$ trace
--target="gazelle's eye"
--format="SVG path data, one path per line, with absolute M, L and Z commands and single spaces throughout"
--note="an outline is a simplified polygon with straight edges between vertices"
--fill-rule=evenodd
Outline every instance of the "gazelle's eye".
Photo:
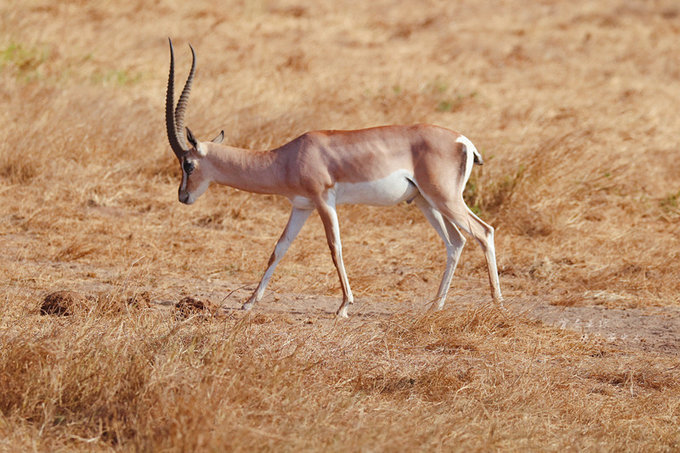
M 194 168 L 194 166 L 193 162 L 186 160 L 185 160 L 183 164 L 183 168 L 186 174 L 189 175 L 193 172 Z

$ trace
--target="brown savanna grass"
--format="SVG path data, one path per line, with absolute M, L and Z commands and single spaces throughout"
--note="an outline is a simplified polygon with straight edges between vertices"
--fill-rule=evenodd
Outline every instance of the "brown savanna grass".
M 54 2 L 31 0 L 0 4 L 0 231 L 2 290 L 0 324 L 0 448 L 4 450 L 411 450 L 598 450 L 669 451 L 680 449 L 680 394 L 678 348 L 651 349 L 544 325 L 521 306 L 532 304 L 645 310 L 678 308 L 680 298 L 680 146 L 680 60 L 678 54 L 680 9 L 672 2 L 365 2 L 197 2 Z M 198 72 L 186 121 L 203 140 L 225 128 L 228 143 L 255 149 L 274 147 L 308 130 L 355 128 L 392 123 L 430 122 L 462 131 L 477 144 L 487 163 L 475 169 L 466 193 L 469 204 L 496 228 L 501 283 L 509 302 L 507 313 L 482 303 L 488 296 L 484 259 L 475 243 L 468 242 L 444 312 L 426 313 L 444 264 L 443 246 L 413 206 L 340 208 L 346 266 L 358 301 L 348 321 L 336 322 L 330 313 L 339 300 L 339 287 L 318 218 L 312 218 L 276 272 L 262 308 L 252 313 L 172 309 L 182 299 L 235 308 L 259 277 L 290 209 L 286 200 L 214 186 L 190 209 L 176 202 L 179 169 L 164 137 L 163 106 L 168 63 L 167 36 L 174 37 L 181 80 L 189 66 L 187 40 L 198 50 Z M 66 289 L 80 295 L 66 316 L 39 314 L 46 294 Z

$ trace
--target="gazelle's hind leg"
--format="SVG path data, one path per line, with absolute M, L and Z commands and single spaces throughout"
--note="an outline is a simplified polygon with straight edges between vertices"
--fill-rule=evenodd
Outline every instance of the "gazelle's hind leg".
M 444 218 L 476 239 L 482 247 L 486 259 L 491 289 L 491 294 L 494 301 L 500 303 L 502 302 L 495 252 L 494 237 L 494 229 L 480 219 L 468 208 L 463 199 L 461 189 L 461 194 L 457 197 L 453 199 L 442 197 L 441 190 L 435 198 L 428 194 L 424 194 L 426 199 L 435 209 L 439 211 Z
M 478 241 L 482 248 L 486 259 L 493 300 L 498 303 L 502 302 L 495 251 L 494 238 L 494 229 L 476 216 L 466 205 L 461 197 L 459 200 L 453 203 L 449 202 L 445 203 L 441 203 L 437 206 L 441 211 L 443 216 L 472 236 Z
M 463 191 L 472 169 L 475 150 L 474 145 L 467 139 L 458 135 L 452 146 L 446 145 L 446 140 L 442 139 L 429 147 L 427 153 L 423 153 L 422 157 L 414 169 L 414 180 L 421 194 L 432 207 L 441 213 L 442 217 L 472 236 L 478 241 L 484 252 L 487 264 L 492 298 L 499 303 L 502 299 L 500 288 L 495 254 L 494 237 L 494 229 L 480 219 L 468 209 L 463 198 Z
M 436 297 L 436 309 L 442 309 L 446 300 L 447 293 L 449 289 L 457 264 L 466 241 L 465 239 L 455 226 L 447 219 L 442 217 L 441 213 L 428 202 L 422 196 L 418 196 L 415 200 L 416 204 L 421 210 L 428 221 L 434 228 L 445 244 L 447 257 L 446 266 Z

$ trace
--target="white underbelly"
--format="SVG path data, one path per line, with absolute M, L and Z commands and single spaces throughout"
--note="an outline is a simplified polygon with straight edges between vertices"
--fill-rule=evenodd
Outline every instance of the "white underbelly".
M 418 189 L 411 181 L 413 175 L 405 170 L 399 170 L 383 178 L 372 181 L 353 183 L 343 182 L 337 183 L 330 191 L 335 204 L 362 204 L 382 206 L 387 206 L 397 204 L 403 201 L 410 201 L 418 195 Z M 301 209 L 314 209 L 314 205 L 311 199 L 303 196 L 294 196 L 290 198 L 294 207 Z
M 383 178 L 377 180 L 364 182 L 354 183 L 342 182 L 336 184 L 336 204 L 362 204 L 383 206 L 392 205 L 414 198 L 418 192 L 416 186 L 409 180 L 413 177 L 409 172 L 402 170 L 393 173 Z

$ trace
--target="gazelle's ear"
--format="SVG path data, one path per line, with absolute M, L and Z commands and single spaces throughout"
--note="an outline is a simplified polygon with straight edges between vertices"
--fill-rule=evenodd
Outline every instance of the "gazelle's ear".
M 191 145 L 195 148 L 197 148 L 197 145 L 198 143 L 195 137 L 188 127 L 186 127 L 186 135 L 187 139 Z
M 224 138 L 224 131 L 222 130 L 218 136 L 211 140 L 214 143 L 219 144 L 223 142 Z

